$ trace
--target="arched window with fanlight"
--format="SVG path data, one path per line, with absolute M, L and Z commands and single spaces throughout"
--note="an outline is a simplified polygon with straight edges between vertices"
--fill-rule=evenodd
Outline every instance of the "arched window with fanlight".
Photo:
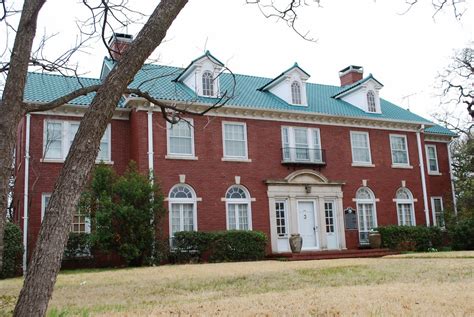
M 169 201 L 169 215 L 170 237 L 172 246 L 173 244 L 174 233 L 182 231 L 197 231 L 197 218 L 196 195 L 193 189 L 189 185 L 183 184 L 177 184 L 171 188 L 168 199 Z
M 214 96 L 214 81 L 212 73 L 209 71 L 205 71 L 202 76 L 202 91 L 204 96 Z
M 240 185 L 232 185 L 227 191 L 225 197 L 226 204 L 227 222 L 227 230 L 252 230 L 251 211 L 251 198 L 249 193 L 247 189 Z
M 368 238 L 370 230 L 377 227 L 376 204 L 375 196 L 371 189 L 367 187 L 362 187 L 357 190 L 356 195 L 356 200 L 358 217 L 359 235 L 359 241 L 361 245 L 370 243 Z
M 296 104 L 298 105 L 302 104 L 301 89 L 300 83 L 296 81 L 294 81 L 291 85 L 291 92 L 292 100 L 292 104 Z
M 373 91 L 371 90 L 369 90 L 367 94 L 367 98 L 368 112 L 374 112 L 378 111 L 376 109 L 375 95 Z
M 401 226 L 415 226 L 414 207 L 414 200 L 411 191 L 406 188 L 399 188 L 396 193 L 395 202 L 396 202 L 398 223 Z

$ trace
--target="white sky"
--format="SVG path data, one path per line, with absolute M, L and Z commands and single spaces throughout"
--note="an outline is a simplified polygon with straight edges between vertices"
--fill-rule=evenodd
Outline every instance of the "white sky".
M 384 86 L 380 93 L 382 97 L 404 107 L 410 106 L 411 111 L 427 117 L 439 104 L 438 99 L 433 97 L 437 92 L 434 88 L 437 74 L 448 64 L 454 50 L 468 46 L 474 39 L 474 1 L 466 1 L 463 6 L 469 8 L 460 22 L 455 19 L 450 7 L 432 18 L 434 11 L 429 0 L 421 1 L 406 14 L 401 14 L 407 8 L 404 0 L 321 0 L 322 9 L 315 4 L 300 11 L 299 29 L 318 39 L 317 43 L 305 41 L 281 21 L 265 19 L 256 5 L 247 5 L 245 0 L 191 0 L 177 18 L 168 32 L 165 42 L 157 50 L 154 55 L 163 64 L 175 66 L 187 66 L 191 60 L 199 56 L 207 49 L 236 73 L 274 78 L 296 62 L 311 75 L 309 82 L 339 85 L 338 71 L 351 64 L 363 66 L 366 74 L 372 73 Z M 49 0 L 40 14 L 38 35 L 60 33 L 51 42 L 46 53 L 60 52 L 74 44 L 77 32 L 74 22 L 77 17 L 86 13 L 80 5 L 62 0 Z M 91 49 L 79 57 L 80 71 L 90 77 L 98 77 L 106 51 L 100 42 L 90 43 Z M 130 1 L 130 7 L 149 13 L 158 1 Z M 140 26 L 132 26 L 120 31 L 136 35 Z M 403 96 L 412 95 L 408 100 Z

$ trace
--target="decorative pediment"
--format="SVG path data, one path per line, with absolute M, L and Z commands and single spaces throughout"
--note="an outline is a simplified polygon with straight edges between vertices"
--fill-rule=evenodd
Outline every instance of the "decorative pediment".
M 291 105 L 298 106 L 307 106 L 306 83 L 310 75 L 306 72 L 296 63 L 294 65 L 266 84 L 258 89 L 261 91 L 268 91 Z
M 176 82 L 180 82 L 184 84 L 197 94 L 197 95 L 205 97 L 219 97 L 220 91 L 219 75 L 225 65 L 216 58 L 207 50 L 205 54 L 195 59 L 173 80 Z
M 346 87 L 333 96 L 333 98 L 340 99 L 349 103 L 361 109 L 366 112 L 371 113 L 381 113 L 379 91 L 384 87 L 378 80 L 374 78 L 372 74 L 369 74 L 369 76 L 353 84 Z
M 299 170 L 292 173 L 288 175 L 285 179 L 289 184 L 325 184 L 329 183 L 329 180 L 323 175 L 313 170 L 305 169 L 303 170 Z

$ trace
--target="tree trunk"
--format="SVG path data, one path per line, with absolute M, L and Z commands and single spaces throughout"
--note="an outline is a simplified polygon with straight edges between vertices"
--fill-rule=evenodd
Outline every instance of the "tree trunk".
M 14 312 L 14 316 L 44 316 L 47 308 L 60 267 L 64 248 L 66 244 L 74 212 L 81 193 L 88 179 L 96 159 L 101 139 L 118 103 L 120 97 L 148 57 L 161 42 L 171 24 L 185 5 L 188 0 L 163 0 L 158 5 L 136 38 L 114 68 L 109 74 L 98 91 L 83 118 L 48 204 L 36 247 Z
M 10 69 L 7 76 L 0 106 L 1 115 L 0 124 L 0 270 L 2 269 L 3 261 L 4 239 L 4 231 L 5 227 L 9 177 L 13 161 L 13 153 L 16 142 L 16 133 L 18 125 L 25 112 L 23 101 L 24 90 L 32 46 L 36 31 L 38 13 L 46 0 L 26 0 L 23 6 L 21 15 L 10 60 Z

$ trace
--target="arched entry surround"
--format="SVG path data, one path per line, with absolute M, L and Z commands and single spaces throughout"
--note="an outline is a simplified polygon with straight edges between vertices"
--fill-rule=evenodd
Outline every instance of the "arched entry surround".
M 277 180 L 267 180 L 267 193 L 269 201 L 269 211 L 271 234 L 271 245 L 273 253 L 279 253 L 290 252 L 288 239 L 291 233 L 300 233 L 303 237 L 303 251 L 313 251 L 333 249 L 339 250 L 346 248 L 343 217 L 342 188 L 343 183 L 330 181 L 322 174 L 310 169 L 304 169 L 293 172 L 283 179 Z

